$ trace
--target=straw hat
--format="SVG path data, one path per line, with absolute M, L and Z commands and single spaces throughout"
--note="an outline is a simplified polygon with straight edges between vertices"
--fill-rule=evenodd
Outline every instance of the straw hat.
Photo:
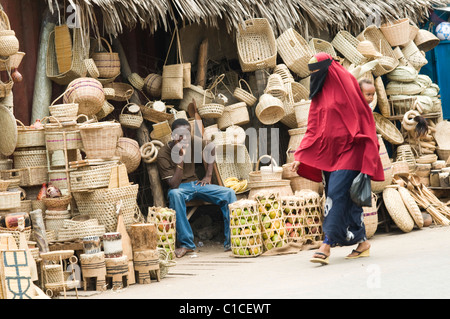
M 377 51 L 371 42 L 367 40 L 362 40 L 364 41 L 359 42 L 357 46 L 357 50 L 363 55 L 367 58 L 379 58 L 383 56 L 380 52 Z

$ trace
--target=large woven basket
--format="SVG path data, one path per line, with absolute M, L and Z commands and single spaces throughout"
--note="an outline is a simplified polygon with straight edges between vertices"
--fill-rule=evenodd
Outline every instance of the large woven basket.
M 46 150 L 41 148 L 29 148 L 27 149 L 16 150 L 13 154 L 13 158 L 14 168 L 18 169 L 31 167 L 42 166 L 47 166 L 47 157 Z
M 380 134 L 377 135 L 380 147 L 379 148 L 379 153 L 383 168 L 384 172 L 384 181 L 371 181 L 371 184 L 372 192 L 377 193 L 379 193 L 383 191 L 385 187 L 391 184 L 392 183 L 393 173 L 392 163 L 391 162 L 386 147 Z
M 389 214 L 396 225 L 404 232 L 409 232 L 413 229 L 414 225 L 414 221 L 407 209 L 399 192 L 396 188 L 388 187 L 383 192 L 383 200 L 386 208 Z
M 287 151 L 286 150 L 287 158 L 286 163 L 290 163 L 294 161 L 294 154 L 300 145 L 302 139 L 306 132 L 307 127 L 302 127 L 300 128 L 292 129 L 288 130 L 288 135 L 289 133 L 290 138 Z
M 221 117 L 217 119 L 217 124 L 219 129 L 222 130 L 227 128 L 233 125 L 244 125 L 250 122 L 249 113 L 247 108 L 247 104 L 244 102 L 240 102 L 224 107 L 223 113 Z
M 215 155 L 218 172 L 221 179 L 223 181 L 230 177 L 235 177 L 239 179 L 244 179 L 249 180 L 249 174 L 252 170 L 253 166 L 247 149 L 245 145 L 239 144 L 232 145 L 230 144 L 223 144 L 217 145 L 216 143 L 216 150 Z
M 84 150 L 86 154 L 86 158 L 93 159 L 112 159 L 115 155 L 119 133 L 120 124 L 112 122 L 100 122 L 98 123 L 94 123 L 82 124 L 79 126 Z
M 367 62 L 369 60 L 357 50 L 358 45 L 360 41 L 350 33 L 344 30 L 340 30 L 336 35 L 331 42 L 334 48 L 339 52 L 348 60 L 355 65 L 361 65 Z
M 253 94 L 249 84 L 243 79 L 238 80 L 239 86 L 234 89 L 233 96 L 241 102 L 245 102 L 247 106 L 251 107 L 252 106 L 257 102 L 257 99 Z M 247 90 L 245 90 L 242 86 L 242 81 L 247 86 Z
M 81 28 L 72 28 L 72 35 L 73 39 L 72 44 L 72 63 L 70 69 L 64 72 L 61 72 L 58 67 L 55 44 L 55 34 L 53 30 L 49 35 L 46 62 L 46 76 L 59 85 L 67 85 L 72 81 L 80 77 L 86 77 L 87 71 L 84 61 L 84 49 L 81 32 Z
M 290 185 L 290 180 L 282 180 L 275 181 L 266 181 L 248 182 L 248 186 L 250 189 L 248 196 L 249 199 L 254 199 L 260 192 L 269 191 L 272 193 L 277 193 L 281 196 L 290 196 L 294 194 Z
M 42 147 L 45 146 L 44 127 L 39 128 L 35 128 L 30 126 L 25 126 L 20 120 L 16 119 L 16 121 L 19 125 L 17 127 L 17 141 L 16 148 Z
M 264 124 L 269 125 L 273 124 L 279 121 L 285 116 L 285 112 L 283 102 L 279 99 L 269 94 L 263 94 L 260 98 L 255 110 L 255 114 L 260 121 L 260 122 Z
M 120 61 L 119 54 L 112 51 L 112 49 L 110 45 L 106 39 L 102 37 L 101 41 L 107 45 L 107 52 L 98 52 L 92 53 L 92 57 L 98 69 L 100 78 L 112 78 L 117 76 L 120 72 Z
M 78 114 L 84 114 L 88 116 L 94 115 L 99 112 L 102 108 L 105 100 L 105 94 L 103 88 L 103 86 L 97 79 L 85 77 L 81 77 L 74 80 L 68 84 L 66 93 L 64 95 L 63 99 L 64 103 L 77 103 L 79 107 L 78 110 Z
M 45 144 L 48 151 L 63 150 L 82 149 L 83 147 L 81 136 L 77 125 L 69 125 L 65 126 L 56 119 L 55 118 L 56 122 L 53 124 L 44 124 L 45 132 Z
M 133 139 L 124 137 L 119 137 L 117 145 L 117 154 L 120 158 L 120 162 L 126 165 L 127 173 L 131 173 L 135 171 L 139 167 L 141 160 L 141 154 L 139 145 L 137 141 Z
M 21 192 L 14 192 L 7 191 L 3 192 L 0 192 L 0 210 L 6 210 L 13 209 L 19 207 L 20 207 L 20 200 Z
M 70 172 L 70 182 L 72 191 L 83 191 L 95 189 L 108 187 L 110 182 L 114 177 L 116 170 L 113 169 L 117 167 L 117 164 L 104 164 L 104 165 L 81 167 L 74 171 Z
M 422 51 L 427 52 L 431 50 L 439 44 L 440 40 L 433 33 L 429 31 L 424 29 L 419 29 L 416 36 L 414 39 L 414 41 L 418 48 Z
M 409 18 L 405 18 L 403 19 L 397 20 L 393 22 L 382 24 L 380 27 L 381 32 L 382 32 L 386 39 L 392 47 L 401 46 L 405 45 L 410 39 L 410 27 Z
M 74 192 L 73 195 L 80 214 L 88 214 L 92 219 L 97 219 L 100 225 L 105 225 L 105 232 L 115 232 L 117 229 L 117 222 L 116 205 L 118 201 L 122 200 L 121 213 L 123 217 L 124 223 L 127 228 L 136 221 L 134 218 L 137 211 L 137 205 L 136 201 L 138 192 L 139 185 L 136 184 L 123 187 L 104 189 L 97 189 L 91 192 Z
M 277 43 L 271 26 L 270 25 L 268 20 L 264 18 L 247 19 L 244 23 L 245 27 L 239 25 L 236 36 L 238 56 L 241 68 L 243 72 L 250 72 L 262 69 L 275 67 L 277 54 Z
M 396 126 L 390 121 L 379 113 L 373 112 L 374 117 L 376 126 L 377 133 L 381 135 L 384 139 L 392 144 L 397 145 L 401 145 L 404 141 L 404 139 L 402 134 Z
M 291 70 L 299 76 L 303 78 L 309 76 L 310 73 L 308 67 L 308 63 L 314 53 L 308 43 L 297 31 L 292 28 L 289 28 L 280 35 L 276 40 L 277 49 L 284 63 Z
M 47 163 L 46 166 L 34 167 L 29 167 L 18 169 L 13 169 L 0 171 L 0 175 L 2 179 L 19 179 L 19 186 L 24 187 L 30 186 L 41 185 L 48 182 Z

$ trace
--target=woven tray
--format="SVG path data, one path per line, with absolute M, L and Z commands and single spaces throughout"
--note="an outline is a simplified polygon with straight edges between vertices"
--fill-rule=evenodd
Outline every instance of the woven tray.
M 384 139 L 389 142 L 393 144 L 398 145 L 402 144 L 404 141 L 403 135 L 402 134 L 393 123 L 386 118 L 381 115 L 381 114 L 374 112 L 373 111 L 374 119 L 375 119 L 376 129 L 377 133 L 381 134 Z

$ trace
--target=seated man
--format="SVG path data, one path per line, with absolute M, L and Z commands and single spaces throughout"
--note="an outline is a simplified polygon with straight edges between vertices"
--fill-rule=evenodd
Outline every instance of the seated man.
M 180 246 L 175 251 L 175 255 L 179 258 L 183 256 L 188 252 L 192 252 L 196 247 L 194 243 L 194 236 L 187 217 L 186 210 L 186 202 L 196 199 L 205 201 L 219 206 L 223 216 L 224 222 L 224 230 L 225 240 L 224 245 L 225 251 L 230 250 L 229 204 L 237 200 L 235 193 L 232 189 L 212 184 L 211 181 L 214 163 L 214 151 L 215 147 L 212 142 L 203 148 L 203 143 L 201 138 L 196 136 L 191 136 L 191 127 L 189 122 L 184 119 L 177 119 L 172 124 L 172 140 L 159 149 L 157 159 L 157 163 L 161 179 L 165 181 L 169 187 L 168 196 L 170 208 L 176 211 L 176 238 Z M 207 163 L 206 174 L 202 180 L 198 180 L 195 171 L 195 164 L 203 160 Z

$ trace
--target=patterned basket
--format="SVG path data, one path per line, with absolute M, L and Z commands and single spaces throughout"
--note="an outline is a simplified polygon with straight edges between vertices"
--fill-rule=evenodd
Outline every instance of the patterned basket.
M 249 181 L 249 173 L 252 171 L 253 167 L 248 151 L 245 145 L 216 144 L 216 162 L 219 175 L 222 181 L 224 181 L 230 177 L 235 177 L 241 180 L 244 179 Z
M 110 181 L 113 176 L 114 172 L 113 168 L 118 166 L 116 164 L 106 164 L 104 165 L 81 167 L 74 171 L 70 172 L 70 182 L 72 191 L 83 191 L 93 189 L 103 188 L 108 187 Z
M 92 58 L 94 61 L 98 69 L 100 78 L 110 78 L 115 77 L 120 74 L 120 61 L 119 54 L 112 51 L 110 44 L 101 36 L 101 41 L 107 44 L 108 52 L 96 52 L 92 54 Z
M 161 98 L 162 77 L 160 74 L 152 73 L 151 73 L 145 77 L 144 82 L 144 88 L 143 86 L 144 91 L 152 97 L 157 99 Z
M 277 43 L 272 29 L 267 19 L 263 18 L 248 19 L 244 22 L 245 27 L 239 25 L 236 37 L 237 46 L 239 61 L 243 72 L 250 72 L 262 69 L 275 67 L 277 54 Z
M 276 39 L 277 49 L 283 61 L 287 66 L 291 70 L 299 76 L 303 78 L 309 76 L 310 72 L 308 68 L 308 63 L 314 53 L 306 40 L 296 31 L 292 28 L 290 28 L 285 31 Z
M 77 103 L 79 106 L 78 110 L 78 114 L 83 114 L 89 116 L 97 114 L 102 108 L 105 100 L 105 95 L 102 84 L 98 80 L 93 78 L 82 77 L 74 80 L 68 84 L 66 93 L 64 95 L 63 99 L 64 103 Z
M 14 168 L 17 169 L 32 167 L 43 166 L 47 166 L 47 157 L 46 150 L 41 148 L 30 148 L 28 149 L 18 150 L 13 153 L 13 158 Z
M 161 112 L 156 110 L 152 108 L 153 102 L 148 102 L 148 103 L 144 105 L 140 105 L 140 109 L 142 113 L 143 118 L 148 121 L 155 123 L 159 123 L 167 120 L 168 121 L 172 120 L 174 118 L 174 114 L 172 113 Z
M 45 146 L 44 128 L 36 128 L 29 126 L 25 126 L 20 120 L 16 119 L 16 121 L 19 125 L 17 127 L 17 141 L 16 148 L 42 147 Z
M 65 196 L 57 197 L 53 198 L 49 197 L 45 197 L 42 199 L 47 209 L 47 210 L 56 211 L 65 211 L 70 203 L 72 199 L 72 195 L 67 195 Z
M 139 144 L 136 140 L 130 138 L 120 137 L 117 144 L 117 155 L 119 155 L 121 164 L 122 163 L 126 165 L 127 173 L 131 173 L 135 171 L 139 167 L 141 160 L 141 156 Z
M 420 51 L 416 44 L 415 45 L 414 41 L 410 41 L 403 47 L 402 52 L 404 56 L 408 61 L 416 70 L 420 70 L 422 67 L 428 63 L 428 61 L 426 58 L 424 53 Z

